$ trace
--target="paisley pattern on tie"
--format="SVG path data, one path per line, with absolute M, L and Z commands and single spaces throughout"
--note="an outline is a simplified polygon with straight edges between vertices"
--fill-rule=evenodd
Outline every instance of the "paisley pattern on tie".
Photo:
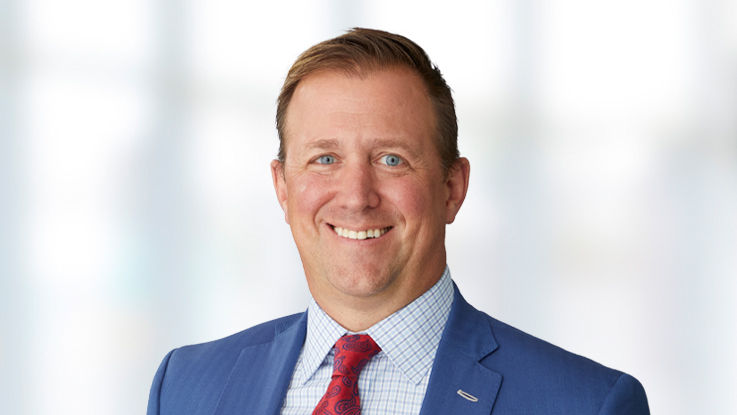
M 358 390 L 358 377 L 361 371 L 371 358 L 382 349 L 367 335 L 347 335 L 338 340 L 334 347 L 335 353 L 332 378 L 325 394 L 313 411 L 313 415 L 360 415 L 360 402 Z

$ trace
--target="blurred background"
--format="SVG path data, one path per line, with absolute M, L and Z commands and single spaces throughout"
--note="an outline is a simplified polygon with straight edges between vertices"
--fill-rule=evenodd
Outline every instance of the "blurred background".
M 472 161 L 469 197 L 448 235 L 449 264 L 455 280 L 470 303 L 501 320 L 572 351 L 633 374 L 645 384 L 653 414 L 737 414 L 737 24 L 735 0 L 505 1 L 279 1 L 261 2 L 158 0 L 0 0 L 0 411 L 4 414 L 143 414 L 152 377 L 165 353 L 175 347 L 219 338 L 268 319 L 306 309 L 308 296 L 296 250 L 272 189 L 268 163 L 276 155 L 275 100 L 289 66 L 303 49 L 358 25 L 402 33 L 420 44 L 444 73 L 456 96 L 461 152 Z

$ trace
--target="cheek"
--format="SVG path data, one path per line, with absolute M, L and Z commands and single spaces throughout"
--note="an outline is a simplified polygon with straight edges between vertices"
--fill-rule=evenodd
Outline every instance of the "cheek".
M 404 218 L 404 222 L 417 222 L 427 219 L 428 211 L 432 209 L 433 200 L 430 195 L 429 187 L 427 183 L 423 183 L 413 180 L 395 181 L 385 187 L 385 196 Z
M 324 205 L 329 196 L 329 186 L 323 178 L 310 175 L 305 175 L 293 179 L 287 184 L 290 191 L 288 201 L 290 219 L 298 221 L 311 221 L 321 206 Z

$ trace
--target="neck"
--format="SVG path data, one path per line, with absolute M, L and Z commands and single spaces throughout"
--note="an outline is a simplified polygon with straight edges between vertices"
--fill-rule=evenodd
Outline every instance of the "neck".
M 362 332 L 414 301 L 437 283 L 442 276 L 445 268 L 444 263 L 442 269 L 431 274 L 436 277 L 423 281 L 423 285 L 418 285 L 404 289 L 388 290 L 366 297 L 358 297 L 340 293 L 331 296 L 323 295 L 315 295 L 324 291 L 311 289 L 313 297 L 319 306 L 334 320 L 347 330 L 353 332 Z

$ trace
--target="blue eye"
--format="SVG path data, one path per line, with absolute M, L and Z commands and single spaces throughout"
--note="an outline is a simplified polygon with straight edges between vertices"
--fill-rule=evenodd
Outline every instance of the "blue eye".
M 324 165 L 333 164 L 335 161 L 335 157 L 330 155 L 323 155 L 318 158 L 317 161 L 320 164 L 326 164 Z
M 382 156 L 381 161 L 388 166 L 394 167 L 399 165 L 402 163 L 402 159 L 398 156 L 393 154 L 389 154 L 389 155 Z

